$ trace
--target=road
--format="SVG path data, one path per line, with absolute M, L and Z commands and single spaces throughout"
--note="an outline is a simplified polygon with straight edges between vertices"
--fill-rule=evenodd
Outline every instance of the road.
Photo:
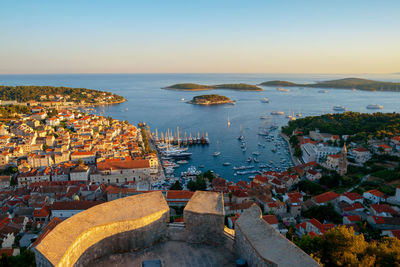
M 362 183 L 367 180 L 370 176 L 370 174 L 366 175 L 365 175 L 358 184 L 352 187 L 346 191 L 345 192 L 345 193 L 350 192 L 356 188 Z

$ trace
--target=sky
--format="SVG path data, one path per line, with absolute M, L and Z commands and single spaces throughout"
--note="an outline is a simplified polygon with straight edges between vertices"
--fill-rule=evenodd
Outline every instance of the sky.
M 39 73 L 340 73 L 389 73 L 400 72 L 400 1 L 370 0 L 303 0 L 259 0 L 216 0 L 178 1 L 172 0 L 124 1 L 120 0 L 108 1 L 97 0 L 33 1 L 18 0 L 14 1 L 0 1 L 0 74 Z

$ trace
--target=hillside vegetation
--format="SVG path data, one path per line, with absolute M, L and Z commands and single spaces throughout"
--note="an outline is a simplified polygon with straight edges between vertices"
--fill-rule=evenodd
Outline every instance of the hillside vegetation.
M 343 79 L 333 80 L 305 84 L 301 84 L 285 81 L 281 81 L 279 80 L 264 82 L 259 85 L 266 86 L 293 86 L 306 87 L 327 88 L 334 88 L 338 89 L 342 88 L 347 89 L 354 89 L 372 91 L 400 91 L 400 83 L 386 82 L 370 80 L 366 79 L 354 78 L 347 78 Z
M 98 103 L 99 101 L 103 101 L 106 103 L 121 102 L 126 101 L 124 97 L 108 92 L 90 89 L 82 88 L 56 87 L 48 86 L 0 86 L 0 100 L 14 100 L 18 102 L 24 102 L 32 100 L 39 101 L 44 101 L 51 100 L 48 96 L 53 96 L 60 95 L 68 101 L 75 102 L 79 102 L 83 100 L 87 103 Z
M 282 131 L 286 134 L 290 136 L 296 128 L 306 134 L 313 130 L 318 129 L 322 132 L 340 135 L 355 135 L 361 138 L 366 138 L 369 136 L 373 136 L 378 138 L 391 137 L 398 135 L 400 135 L 400 114 L 396 113 L 375 113 L 371 114 L 367 113 L 350 112 L 330 114 L 318 116 L 312 116 L 298 119 L 294 121 L 290 121 L 287 126 L 282 128 Z
M 209 105 L 214 104 L 223 104 L 234 103 L 234 101 L 227 97 L 216 94 L 212 94 L 210 95 L 202 95 L 193 97 L 193 99 L 188 103 L 195 104 Z
M 210 85 L 206 85 L 191 83 L 183 83 L 179 84 L 175 84 L 171 86 L 163 88 L 165 89 L 186 90 L 203 90 L 222 89 L 226 89 L 244 91 L 261 91 L 263 90 L 259 87 L 255 85 L 246 84 L 242 83 L 236 84 L 226 84 Z

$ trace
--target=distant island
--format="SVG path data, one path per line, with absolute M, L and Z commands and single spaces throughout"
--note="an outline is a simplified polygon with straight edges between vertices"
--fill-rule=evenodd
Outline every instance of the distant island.
M 180 83 L 182 84 L 177 84 L 167 87 L 161 88 L 164 89 L 176 90 L 193 91 L 209 90 L 216 89 L 226 89 L 230 90 L 247 91 L 263 91 L 263 89 L 255 85 L 251 85 L 242 83 L 236 84 L 226 84 L 210 85 L 206 85 L 191 83 Z
M 276 80 L 272 81 L 264 82 L 259 85 L 264 86 L 281 86 L 292 87 L 294 86 L 301 87 L 330 88 L 341 89 L 341 88 L 348 89 L 354 89 L 370 91 L 396 91 L 396 92 L 400 91 L 400 83 L 386 82 L 370 80 L 366 79 L 354 78 L 346 78 L 344 79 L 332 80 L 313 83 L 301 84 L 285 81 Z
M 47 86 L 0 86 L 0 99 L 2 103 L 7 102 L 14 102 L 12 104 L 35 102 L 42 103 L 48 105 L 69 106 L 88 106 L 114 104 L 124 102 L 127 100 L 123 97 L 109 92 L 90 89 L 82 88 L 57 87 Z
M 229 104 L 233 104 L 236 102 L 225 96 L 223 96 L 216 94 L 211 94 L 209 95 L 202 95 L 193 97 L 193 99 L 187 103 L 201 105 L 210 105 Z

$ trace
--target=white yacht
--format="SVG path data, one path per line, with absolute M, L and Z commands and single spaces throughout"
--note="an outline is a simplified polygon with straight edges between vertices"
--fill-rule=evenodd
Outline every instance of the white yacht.
M 376 104 L 369 104 L 368 106 L 367 104 L 367 109 L 381 109 L 384 107 L 382 105 Z

